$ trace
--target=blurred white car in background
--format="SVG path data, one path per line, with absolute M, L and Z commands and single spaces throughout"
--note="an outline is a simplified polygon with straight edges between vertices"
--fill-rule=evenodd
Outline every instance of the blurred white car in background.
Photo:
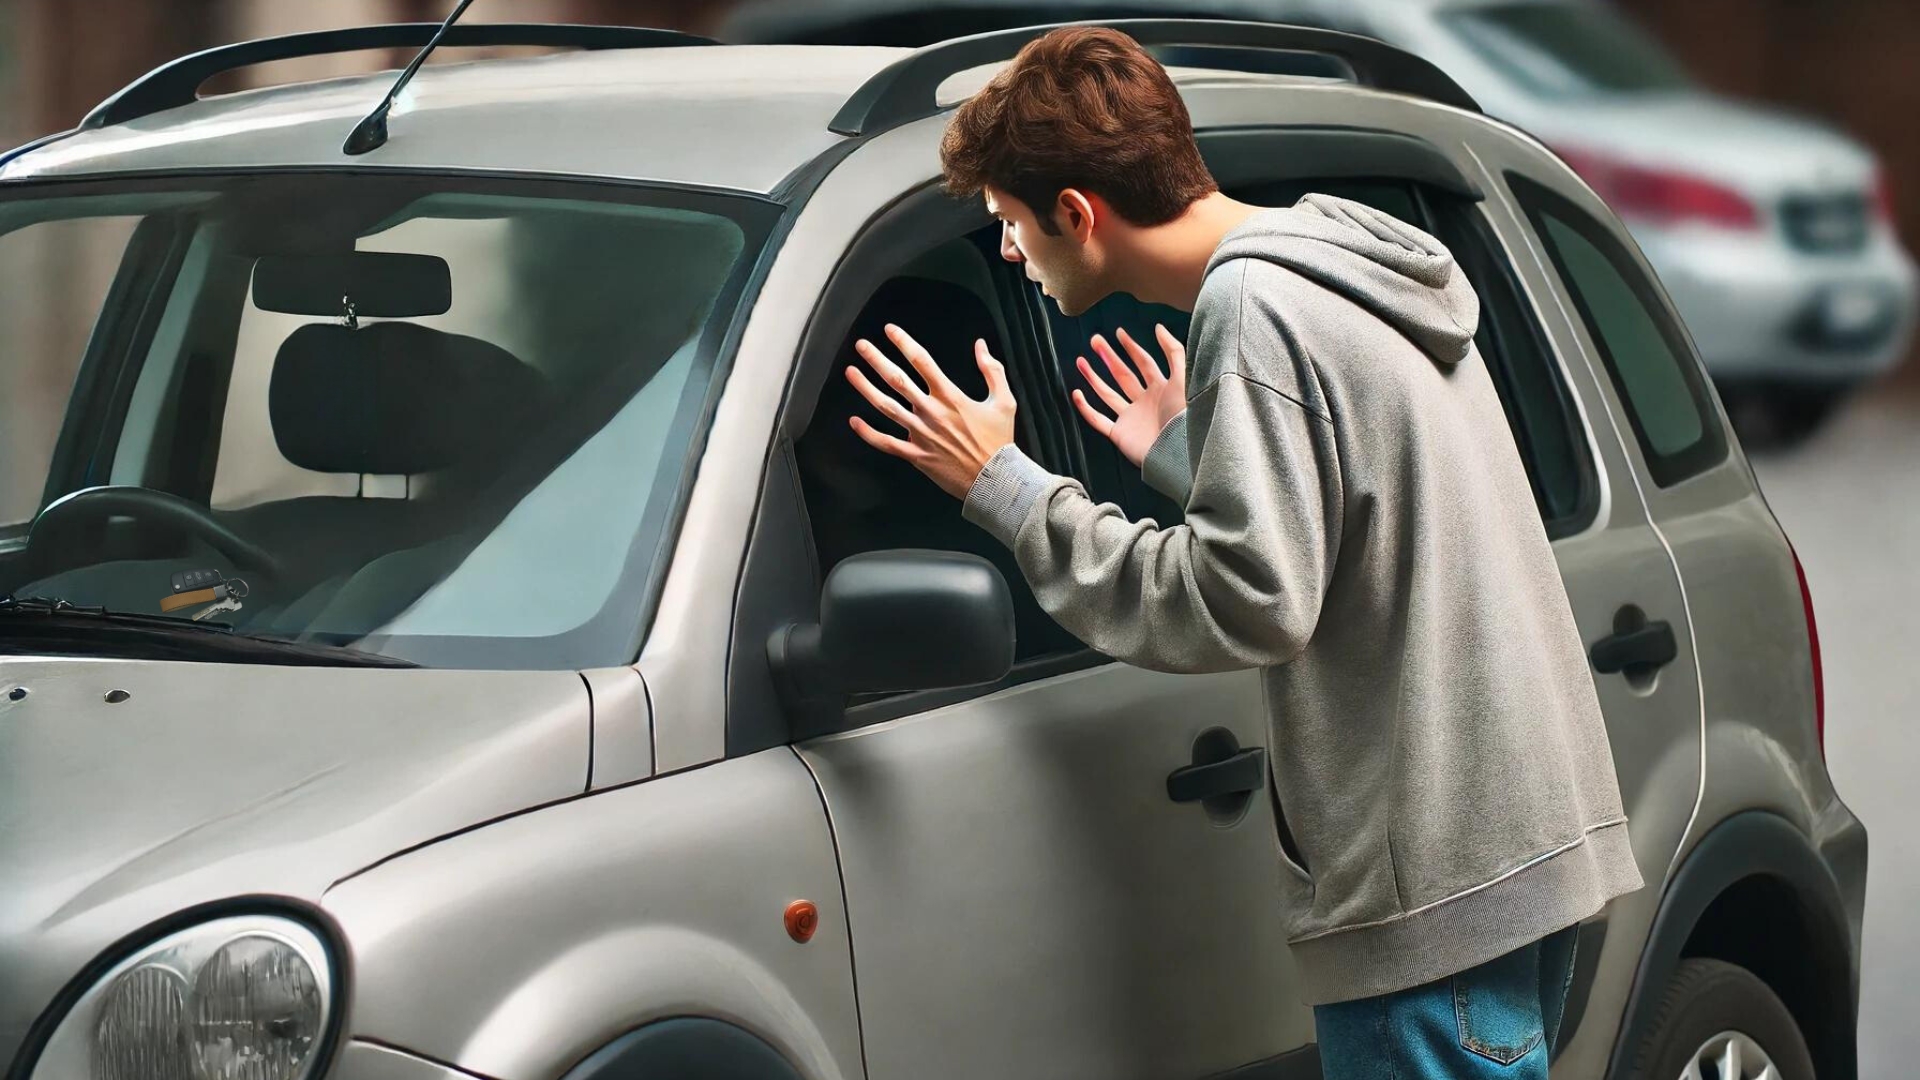
M 1701 87 L 1650 37 L 1611 7 L 1596 0 L 758 0 L 740 8 L 720 36 L 736 41 L 919 45 L 966 33 L 1053 21 L 1166 14 L 1293 23 L 1367 34 L 1436 62 L 1494 115 L 1530 132 L 1561 154 L 1628 224 L 1677 303 L 1730 410 L 1750 440 L 1794 441 L 1810 433 L 1850 390 L 1899 363 L 1911 342 L 1916 320 L 1916 271 L 1894 231 L 1887 183 L 1872 152 L 1823 122 L 1716 95 Z M 1206 67 L 1205 50 L 1182 50 L 1167 61 Z

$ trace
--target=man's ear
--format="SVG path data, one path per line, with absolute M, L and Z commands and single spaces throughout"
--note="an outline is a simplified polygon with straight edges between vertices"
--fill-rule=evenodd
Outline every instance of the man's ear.
M 1097 197 L 1073 188 L 1067 188 L 1060 191 L 1055 209 L 1056 220 L 1062 227 L 1064 233 L 1084 244 L 1089 240 L 1095 225 L 1108 209 Z

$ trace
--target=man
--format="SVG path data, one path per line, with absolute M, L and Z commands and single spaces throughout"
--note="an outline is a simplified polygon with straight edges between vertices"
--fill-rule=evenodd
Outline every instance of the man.
M 1072 316 L 1116 291 L 1192 311 L 1191 366 L 1163 327 L 1166 374 L 1137 341 L 1120 338 L 1132 364 L 1095 338 L 1110 381 L 1079 361 L 1106 413 L 1076 391 L 1075 407 L 1161 490 L 1185 505 L 1185 523 L 1167 530 L 1092 501 L 1074 480 L 1049 474 L 1013 446 L 1015 404 L 1001 365 L 976 343 L 989 398 L 968 399 L 901 327 L 886 332 L 925 388 L 869 340 L 855 347 L 889 392 L 856 367 L 846 377 L 905 437 L 851 420 L 865 442 L 910 462 L 963 503 L 965 516 L 1009 546 L 1043 607 L 1088 645 L 1125 662 L 1169 672 L 1264 668 L 1285 920 L 1328 1078 L 1543 1077 L 1571 973 L 1574 925 L 1639 884 L 1598 701 L 1553 555 L 1492 381 L 1473 344 L 1479 302 L 1448 252 L 1428 234 L 1358 203 L 1314 195 L 1284 210 L 1252 207 L 1221 194 L 1197 152 L 1187 111 L 1163 69 L 1121 32 L 1076 26 L 1040 37 L 953 118 L 942 149 L 949 191 L 980 196 L 1004 226 L 1002 252 Z

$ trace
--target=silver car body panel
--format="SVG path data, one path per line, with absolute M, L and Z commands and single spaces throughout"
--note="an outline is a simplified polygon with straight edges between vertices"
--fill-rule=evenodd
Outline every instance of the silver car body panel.
M 235 897 L 270 895 L 315 901 L 335 882 L 412 845 L 586 789 L 589 702 L 576 673 L 337 669 L 96 660 L 7 659 L 0 686 L 28 690 L 20 702 L 0 698 L 0 864 L 6 892 L 0 918 L 0 1061 L 11 1057 L 31 1022 L 75 974 L 128 935 L 189 907 Z M 129 695 L 114 705 L 104 699 L 114 689 Z
M 833 821 L 856 939 L 869 1077 L 1140 1078 L 1213 1076 L 1302 1047 L 1313 1039 L 1312 1013 L 1301 1004 L 1279 911 L 1303 879 L 1282 862 L 1273 814 L 1263 792 L 1234 820 L 1215 820 L 1197 804 L 1176 804 L 1166 796 L 1166 775 L 1193 762 L 1195 741 L 1208 729 L 1227 729 L 1240 747 L 1269 745 L 1262 688 L 1255 671 L 1182 677 L 1111 663 L 805 744 Z
M 808 1080 L 854 1080 L 862 1074 L 849 938 L 832 835 L 812 777 L 791 749 L 783 747 L 520 815 L 395 859 L 332 890 L 323 901 L 353 949 L 356 987 L 348 1028 L 353 1037 L 399 1046 L 497 1080 L 549 1080 L 620 1035 L 658 1019 L 697 1014 L 731 1022 L 767 1041 Z M 817 905 L 819 928 L 806 945 L 789 938 L 783 913 L 797 899 Z

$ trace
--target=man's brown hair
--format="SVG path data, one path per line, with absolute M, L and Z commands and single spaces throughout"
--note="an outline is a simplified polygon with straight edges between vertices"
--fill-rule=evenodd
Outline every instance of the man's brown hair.
M 1218 189 L 1195 143 L 1188 110 L 1164 68 L 1127 34 L 1106 27 L 1064 27 L 1027 43 L 1011 64 L 955 112 L 940 147 L 948 192 L 972 199 L 988 184 L 1027 203 L 1049 235 L 1059 233 L 1051 211 L 1060 192 L 1070 186 L 1099 195 L 1123 218 L 1137 226 L 1156 226 L 1177 218 L 1194 201 Z

